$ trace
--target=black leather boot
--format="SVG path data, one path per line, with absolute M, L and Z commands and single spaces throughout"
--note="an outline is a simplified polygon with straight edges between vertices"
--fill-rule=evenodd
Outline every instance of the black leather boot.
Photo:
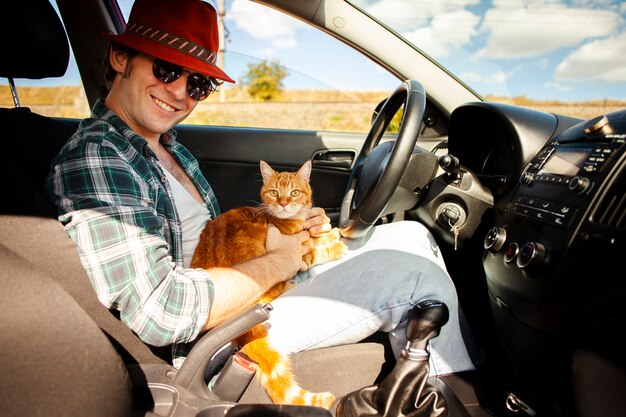
M 428 300 L 420 303 L 413 308 L 406 330 L 407 345 L 391 373 L 379 384 L 367 387 L 349 394 L 338 400 L 335 415 L 339 417 L 364 417 L 368 416 L 403 417 L 447 416 L 447 408 L 445 400 L 439 390 L 428 383 L 430 353 L 427 350 L 428 342 L 439 334 L 441 327 L 448 322 L 449 315 L 448 308 L 443 302 Z

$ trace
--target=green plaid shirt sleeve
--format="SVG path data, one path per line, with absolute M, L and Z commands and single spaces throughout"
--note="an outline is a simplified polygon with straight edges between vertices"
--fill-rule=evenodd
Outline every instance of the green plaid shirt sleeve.
M 174 356 L 184 355 L 186 349 L 178 344 L 194 341 L 206 323 L 213 297 L 213 286 L 210 275 L 205 270 L 183 268 L 180 223 L 162 172 L 144 140 L 137 136 L 110 112 L 102 109 L 99 115 L 95 106 L 94 114 L 100 117 L 84 120 L 78 131 L 53 161 L 52 169 L 46 183 L 47 192 L 59 209 L 59 219 L 64 225 L 69 236 L 77 243 L 81 260 L 102 303 L 109 308 L 119 310 L 121 319 L 146 343 L 157 346 L 174 345 Z M 166 145 L 194 180 L 213 215 L 219 213 L 214 194 L 200 173 L 197 162 L 185 148 L 175 142 Z

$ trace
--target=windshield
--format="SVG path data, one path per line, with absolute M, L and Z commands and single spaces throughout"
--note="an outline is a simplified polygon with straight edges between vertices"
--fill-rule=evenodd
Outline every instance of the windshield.
M 445 67 L 487 100 L 506 101 L 521 105 L 531 105 L 537 102 L 558 104 L 563 102 L 589 105 L 602 104 L 623 107 L 626 100 L 626 2 L 595 0 L 562 1 L 558 0 L 448 0 L 438 1 L 416 0 L 350 0 L 353 4 L 394 30 Z

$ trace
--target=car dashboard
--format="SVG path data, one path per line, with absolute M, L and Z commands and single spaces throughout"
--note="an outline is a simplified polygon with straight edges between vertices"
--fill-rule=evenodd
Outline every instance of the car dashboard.
M 626 316 L 622 308 L 626 301 L 623 256 L 626 246 L 626 109 L 583 121 L 511 106 L 488 103 L 472 103 L 455 110 L 450 119 L 449 152 L 458 157 L 463 170 L 474 173 L 476 177 L 493 195 L 491 226 L 483 237 L 484 252 L 482 259 L 491 312 L 499 340 L 513 369 L 510 385 L 512 404 L 523 404 L 529 410 L 555 408 L 555 403 L 568 404 L 575 409 L 565 410 L 565 415 L 582 415 L 581 410 L 588 408 L 615 408 L 620 397 L 604 396 L 608 380 L 623 392 L 626 385 L 625 364 L 617 339 L 626 325 Z
M 440 166 L 444 165 L 442 157 L 448 157 L 457 160 L 458 168 L 452 169 L 442 167 L 430 186 L 430 190 L 418 207 L 409 214 L 427 225 L 440 241 L 451 246 L 463 247 L 467 242 L 482 241 L 484 234 L 492 224 L 502 218 L 508 201 L 515 190 L 519 176 L 526 165 L 548 140 L 581 120 L 500 103 L 486 102 L 469 102 L 455 109 L 450 116 L 448 126 L 447 154 L 439 158 Z M 453 212 L 453 219 L 448 214 Z
M 478 102 L 480 103 L 469 103 L 456 109 L 451 115 L 448 144 L 450 153 L 458 156 L 462 165 L 477 175 L 480 181 L 491 190 L 497 200 L 512 190 L 516 184 L 519 174 L 527 163 L 550 138 L 579 121 L 579 119 L 570 118 L 499 103 Z

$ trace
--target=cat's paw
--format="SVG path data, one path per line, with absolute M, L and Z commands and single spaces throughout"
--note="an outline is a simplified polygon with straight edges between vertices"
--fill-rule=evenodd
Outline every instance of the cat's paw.
M 343 252 L 340 254 L 336 251 L 343 250 L 339 247 L 335 248 L 336 243 L 332 243 L 323 246 L 313 247 L 310 252 L 303 257 L 304 262 L 310 267 L 315 265 L 319 265 L 338 259 L 343 256 Z
M 331 240 L 337 240 L 341 239 L 341 235 L 339 229 L 340 228 L 334 227 L 328 233 L 328 238 Z
M 333 260 L 339 259 L 345 255 L 348 250 L 347 246 L 344 242 L 339 240 L 330 245 L 329 252 Z

